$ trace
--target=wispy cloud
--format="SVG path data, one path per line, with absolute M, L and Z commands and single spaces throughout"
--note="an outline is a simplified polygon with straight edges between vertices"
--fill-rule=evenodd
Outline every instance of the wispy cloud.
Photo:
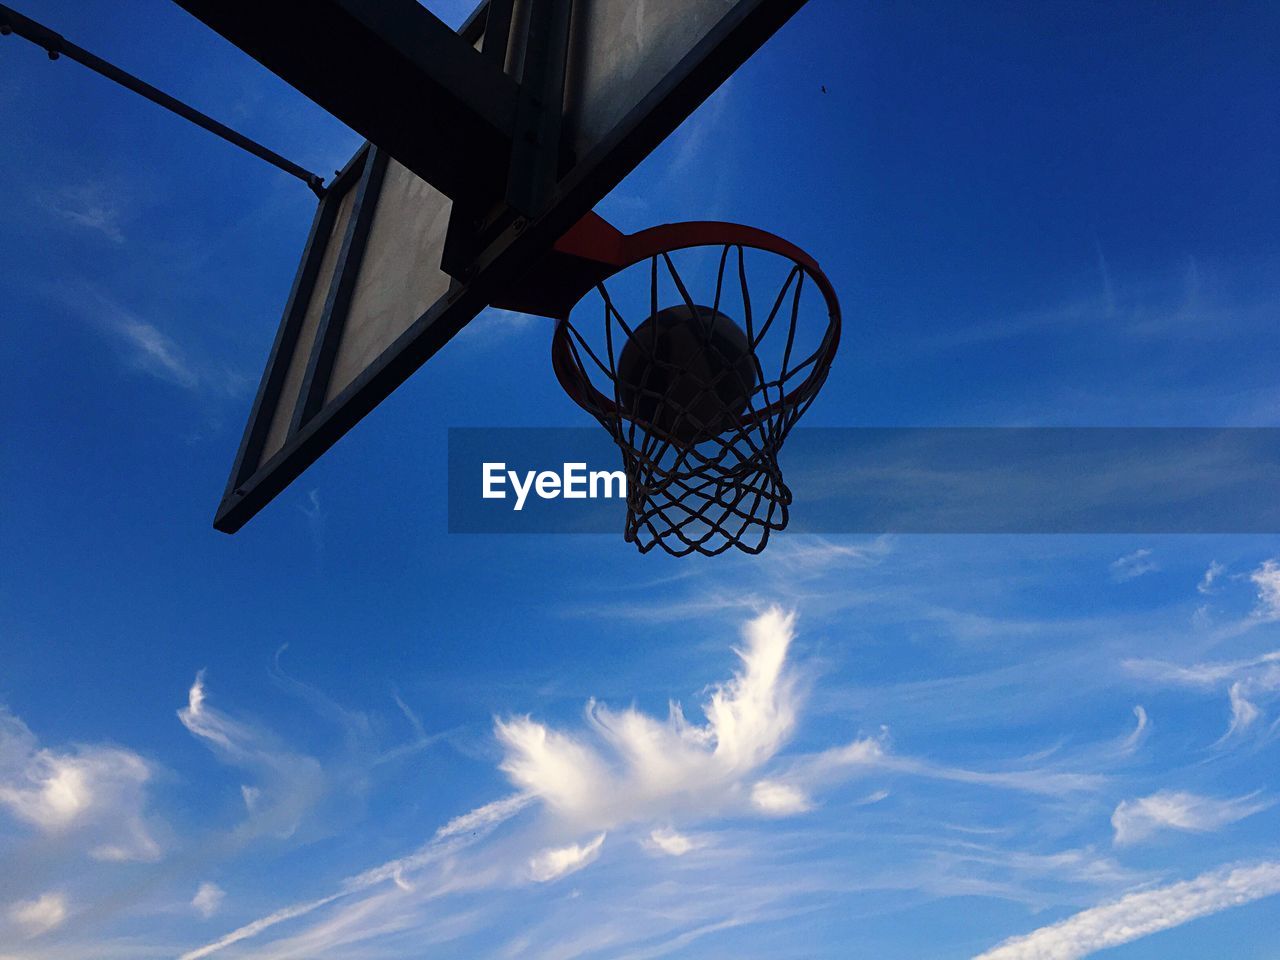
M 1260 619 L 1269 621 L 1280 619 L 1280 563 L 1275 559 L 1268 559 L 1257 569 L 1250 574 L 1250 579 L 1258 590 L 1258 605 L 1254 614 Z
M 486 804 L 455 818 L 440 828 L 435 835 L 434 840 L 442 840 L 472 832 L 490 829 L 504 822 L 517 814 L 532 802 L 533 797 L 525 793 L 518 793 Z
M 896 773 L 924 779 L 967 784 L 1050 796 L 1095 792 L 1106 783 L 1106 775 L 1094 772 L 1038 766 L 1001 770 L 977 770 L 895 753 L 888 748 L 887 731 L 878 737 L 858 739 L 845 746 L 829 750 L 800 760 L 793 768 L 790 775 L 793 782 L 815 785 L 848 775 L 849 771 Z
M 1123 664 L 1127 671 L 1140 678 L 1172 685 L 1210 689 L 1236 677 L 1247 676 L 1258 670 L 1265 675 L 1269 675 L 1273 665 L 1280 665 L 1280 651 L 1274 651 L 1251 659 L 1201 663 L 1185 666 L 1160 660 L 1148 659 L 1127 659 Z
M 1203 833 L 1212 832 L 1267 809 L 1272 802 L 1260 799 L 1257 793 L 1237 798 L 1221 799 L 1180 791 L 1161 791 L 1145 797 L 1123 801 L 1116 807 L 1111 819 L 1116 845 L 1129 845 L 1143 841 L 1163 830 Z
M 446 823 L 419 850 L 347 878 L 331 894 L 283 907 L 183 956 L 195 960 L 254 937 L 256 957 L 351 955 L 358 948 L 492 926 L 513 898 L 526 905 L 536 890 L 579 871 L 600 879 L 572 891 L 569 901 L 590 889 L 598 922 L 560 915 L 558 893 L 545 920 L 512 934 L 499 956 L 554 958 L 596 952 L 616 956 L 658 956 L 719 929 L 813 909 L 812 894 L 856 885 L 1026 898 L 1010 874 L 1107 889 L 1134 876 L 1088 851 L 1038 856 L 1014 850 L 966 851 L 963 863 L 987 856 L 986 873 L 1007 875 L 977 883 L 957 874 L 940 880 L 936 858 L 913 879 L 854 880 L 840 875 L 848 865 L 787 859 L 787 845 L 815 842 L 779 832 L 804 830 L 823 797 L 847 780 L 891 776 L 1015 791 L 1029 798 L 1066 796 L 1096 790 L 1105 778 L 1084 771 L 1036 767 L 982 771 L 893 753 L 884 732 L 829 750 L 786 756 L 803 707 L 804 672 L 788 658 L 795 636 L 796 615 L 771 607 L 744 624 L 736 669 L 728 680 L 709 688 L 698 723 L 672 702 L 665 718 L 588 701 L 582 729 L 555 727 L 522 715 L 495 719 L 500 768 L 518 790 Z M 889 796 L 883 788 L 839 801 L 845 809 L 870 808 Z M 199 684 L 191 696 L 198 717 L 210 709 Z M 643 914 L 617 913 L 617 904 L 646 902 Z M 531 814 L 497 833 L 526 809 Z M 486 907 L 472 909 L 480 892 Z
M 236 833 L 243 839 L 264 834 L 283 838 L 290 836 L 297 830 L 304 816 L 324 795 L 326 784 L 321 765 L 316 759 L 285 748 L 268 732 L 233 718 L 207 704 L 203 670 L 196 677 L 189 691 L 187 705 L 178 711 L 179 720 L 195 736 L 203 741 L 225 762 L 244 771 L 254 778 L 254 782 L 243 784 L 240 791 L 248 814 Z
M 974 960 L 1077 960 L 1102 950 L 1128 943 L 1157 932 L 1179 926 L 1192 920 L 1280 893 L 1280 862 L 1264 862 L 1259 864 L 1225 867 L 1202 875 L 1192 880 L 1127 895 L 1117 901 L 1085 910 L 1067 919 L 1022 936 L 1012 938 L 978 956 Z
M 279 924 L 308 914 L 338 899 L 342 894 L 339 893 L 290 906 L 276 911 L 237 929 L 219 939 L 196 949 L 183 953 L 178 960 L 199 960 L 252 937 Z
M 56 288 L 50 295 L 67 309 L 111 342 L 128 368 L 163 382 L 201 396 L 213 398 L 239 398 L 252 388 L 247 376 L 222 366 L 180 342 L 174 331 L 181 331 L 180 324 L 171 316 L 146 316 L 122 303 L 115 297 L 87 283 L 67 283 Z M 190 439 L 199 440 L 199 430 Z
M 891 357 L 913 357 L 1025 339 L 1071 336 L 1113 349 L 1117 342 L 1127 346 L 1155 341 L 1195 343 L 1250 335 L 1264 319 L 1274 313 L 1275 289 L 1268 289 L 1247 303 L 1206 294 L 1194 257 L 1142 278 L 1115 276 L 1095 245 L 1101 283 L 1095 289 L 1082 289 L 1024 312 L 980 322 L 952 323 L 931 336 L 923 330 L 914 337 L 894 340 Z M 1146 389 L 1141 399 L 1150 403 L 1152 390 Z M 1074 388 L 1070 395 L 1079 399 L 1081 392 Z
M 700 844 L 697 840 L 668 827 L 657 828 L 650 832 L 647 842 L 649 848 L 669 856 L 682 856 L 697 848 Z
M 692 619 L 709 617 L 727 613 L 758 614 L 770 605 L 756 594 L 724 590 L 711 587 L 695 596 L 660 604 L 640 601 L 613 601 L 581 603 L 564 607 L 566 614 L 603 620 L 624 619 L 653 623 L 687 622 Z
M 533 798 L 523 795 L 515 795 L 492 802 L 460 816 L 439 828 L 430 840 L 411 854 L 389 861 L 346 879 L 331 894 L 282 907 L 211 942 L 183 953 L 178 960 L 200 960 L 246 940 L 254 938 L 279 925 L 307 916 L 335 903 L 390 883 L 403 892 L 408 885 L 405 875 L 435 864 L 484 839 L 496 828 L 523 810 Z
M 46 835 L 75 837 L 90 857 L 103 861 L 156 860 L 162 853 L 145 820 L 146 788 L 153 769 L 140 755 L 120 747 L 83 745 L 63 750 L 40 747 L 34 735 L 21 720 L 0 707 L 0 807 L 7 808 L 12 815 Z
M 190 390 L 196 389 L 200 384 L 200 380 L 181 349 L 174 340 L 151 323 L 119 307 L 104 313 L 102 319 L 107 328 L 126 349 L 131 362 L 138 368 L 162 380 Z
M 1197 591 L 1202 594 L 1209 594 L 1214 592 L 1216 583 L 1226 569 L 1225 565 L 1215 560 L 1209 564 L 1197 586 Z
M 457 339 L 460 345 L 485 346 L 503 342 L 513 337 L 521 335 L 532 329 L 550 324 L 550 320 L 520 312 L 493 307 L 489 307 L 481 312 L 474 320 L 465 327 Z
M 1112 579 L 1117 582 L 1125 582 L 1159 570 L 1159 565 L 1153 558 L 1153 550 L 1142 548 L 1119 558 L 1112 563 L 1110 567 Z
M 1230 721 L 1227 729 L 1223 736 L 1223 741 L 1245 731 L 1254 725 L 1261 715 L 1261 711 L 1258 706 L 1247 698 L 1246 693 L 1247 688 L 1244 681 L 1237 681 L 1228 688 L 1228 698 L 1231 710 Z
M 25 937 L 34 938 L 53 930 L 65 923 L 68 913 L 66 898 L 60 892 L 48 892 L 33 900 L 17 902 L 11 905 L 8 911 L 10 921 L 19 928 Z
M 196 893 L 192 899 L 191 905 L 202 918 L 208 919 L 218 912 L 225 897 L 225 891 L 215 883 L 209 882 L 202 882 L 199 886 Z
M 825 576 L 840 568 L 870 567 L 882 562 L 892 551 L 892 537 L 881 536 L 865 542 L 837 542 L 817 535 L 794 535 L 780 538 L 762 558 L 770 565 L 781 567 L 792 577 Z
M 812 809 L 812 805 L 803 791 L 794 785 L 778 781 L 765 779 L 754 783 L 751 792 L 751 803 L 756 810 L 768 816 L 788 816 L 807 812 Z
M 123 229 L 124 216 L 118 200 L 113 198 L 105 185 L 98 183 L 87 183 L 75 186 L 69 186 L 41 198 L 44 207 L 63 221 L 97 234 L 114 244 L 123 244 L 126 238 Z
M 263 949 L 264 957 L 295 949 L 314 954 L 428 922 L 426 911 L 451 890 L 479 888 L 499 890 L 518 883 L 545 883 L 590 867 L 603 853 L 607 832 L 645 822 L 646 835 L 632 836 L 628 848 L 656 847 L 669 854 L 692 851 L 696 846 L 668 825 L 676 818 L 705 818 L 719 811 L 751 812 L 750 795 L 759 770 L 774 757 L 793 731 L 798 700 L 796 679 L 785 658 L 794 634 L 794 616 L 773 608 L 744 627 L 739 669 L 730 680 L 712 689 L 703 709 L 705 724 L 692 724 L 674 703 L 665 722 L 631 708 L 617 713 L 593 701 L 587 708 L 590 738 L 555 730 L 526 717 L 495 720 L 495 734 L 505 753 L 500 766 L 520 792 L 487 804 L 444 825 L 420 850 L 345 880 L 333 894 L 282 908 L 184 956 L 183 960 L 196 960 L 283 924 L 325 909 L 324 919 Z M 183 721 L 225 752 L 245 738 L 228 719 L 211 713 L 200 677 L 190 693 Z M 547 818 L 495 847 L 476 847 L 486 834 L 535 803 Z M 450 917 L 431 919 L 433 928 Z M 578 835 L 549 843 L 569 832 Z
M 586 867 L 598 857 L 607 835 L 603 832 L 585 844 L 570 844 L 566 846 L 547 849 L 539 852 L 529 860 L 529 876 L 536 882 L 546 882 L 555 880 Z
M 703 708 L 706 724 L 690 724 L 678 704 L 672 704 L 664 722 L 631 708 L 616 713 L 600 703 L 589 702 L 586 714 L 590 729 L 607 753 L 577 735 L 556 731 L 525 716 L 497 721 L 496 734 L 506 752 L 501 767 L 518 787 L 541 798 L 551 811 L 586 830 L 644 818 L 662 817 L 681 809 L 707 810 L 746 806 L 746 781 L 782 747 L 794 728 L 797 705 L 796 679 L 785 663 L 794 634 L 794 616 L 773 608 L 748 623 L 744 631 L 740 670 L 731 681 L 716 688 Z
M 1135 729 L 1121 742 L 1120 749 L 1122 753 L 1131 753 L 1138 749 L 1150 734 L 1151 724 L 1148 714 L 1144 707 L 1140 705 L 1135 705 L 1133 711 L 1136 721 Z
M 1133 675 L 1152 682 L 1204 690 L 1224 690 L 1228 699 L 1230 717 L 1227 729 L 1218 742 L 1222 744 L 1253 727 L 1264 714 L 1259 701 L 1273 698 L 1280 693 L 1280 651 L 1273 651 L 1249 659 L 1192 664 L 1185 666 L 1157 660 L 1133 659 L 1124 662 L 1125 669 Z

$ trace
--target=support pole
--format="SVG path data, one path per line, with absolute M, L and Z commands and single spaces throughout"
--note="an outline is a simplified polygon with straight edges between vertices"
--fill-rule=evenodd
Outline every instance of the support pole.
M 245 136 L 71 42 L 58 33 L 4 5 L 0 5 L 0 35 L 15 34 L 45 49 L 52 61 L 63 55 L 155 103 L 304 182 L 317 196 L 322 197 L 325 190 L 323 178 Z

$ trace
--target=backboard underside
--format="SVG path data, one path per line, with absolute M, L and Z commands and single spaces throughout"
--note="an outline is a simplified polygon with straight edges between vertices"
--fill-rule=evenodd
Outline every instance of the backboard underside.
M 386 135 L 393 146 L 379 145 L 379 124 L 395 111 L 378 110 L 377 89 L 369 91 L 370 110 L 355 117 L 360 97 L 330 108 L 369 139 L 322 198 L 214 525 L 234 533 L 518 278 L 667 136 L 803 4 L 804 0 L 498 0 L 479 8 L 459 32 L 465 53 L 483 58 L 517 83 L 506 177 L 464 184 L 402 136 Z M 281 66 L 270 59 L 274 15 L 251 16 L 252 3 L 178 1 L 323 104 L 325 96 L 292 61 Z M 400 10 L 401 0 L 311 0 L 378 28 L 391 10 L 414 20 L 422 9 Z M 502 82 L 493 82 L 498 98 L 486 107 L 493 116 L 504 117 Z M 564 107 L 560 112 L 541 109 L 549 90 Z M 446 141 L 433 144 L 437 152 L 455 149 Z M 245 23 L 261 30 L 248 37 Z

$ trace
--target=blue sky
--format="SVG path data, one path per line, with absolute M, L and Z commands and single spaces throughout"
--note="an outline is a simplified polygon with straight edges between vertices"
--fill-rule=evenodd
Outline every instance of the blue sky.
M 484 316 L 237 536 L 214 534 L 211 520 L 314 207 L 305 187 L 82 70 L 11 38 L 0 41 L 0 150 L 8 188 L 0 235 L 4 343 L 0 621 L 0 957 L 28 960 L 127 957 L 971 957 L 1280 958 L 1277 745 L 1280 717 L 1280 542 L 1274 537 L 779 537 L 762 556 L 679 560 L 639 554 L 612 536 L 448 536 L 444 468 L 448 426 L 582 425 L 550 373 L 546 322 Z M 1277 10 L 1266 5 L 857 5 L 815 0 L 600 207 L 623 230 L 678 219 L 725 218 L 763 226 L 814 251 L 840 292 L 848 330 L 830 380 L 806 422 L 825 425 L 1276 425 L 1280 234 Z M 168 2 L 28 2 L 24 11 L 317 171 L 342 165 L 358 138 Z

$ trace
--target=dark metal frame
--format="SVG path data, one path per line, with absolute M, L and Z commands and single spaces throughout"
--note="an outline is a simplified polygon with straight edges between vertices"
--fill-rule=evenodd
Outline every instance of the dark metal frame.
M 415 0 L 175 0 L 175 2 L 451 198 L 485 198 L 504 182 L 520 86 L 502 68 L 484 55 Z
M 317 208 L 278 331 L 233 466 L 218 517 L 244 494 L 242 485 L 268 466 L 260 461 L 301 335 L 305 315 L 322 281 L 330 284 L 284 446 L 299 432 L 322 405 L 337 348 L 346 322 L 353 288 L 361 264 L 388 160 L 386 155 L 367 143 L 335 178 Z M 341 237 L 333 236 L 334 225 L 343 202 L 350 191 L 357 191 L 346 230 Z M 341 243 L 332 280 L 318 274 L 329 243 Z
M 523 69 L 517 103 L 505 203 L 519 214 L 534 218 L 542 213 L 553 196 L 559 172 L 564 95 L 568 64 L 572 0 L 529 0 L 531 6 Z
M 336 263 L 336 270 L 328 291 L 290 427 L 290 434 L 296 433 L 322 406 L 332 372 L 333 365 L 347 320 L 354 287 L 362 262 L 389 158 L 385 153 L 370 145 L 367 149 L 350 216 Z
M 296 340 L 298 330 L 288 331 L 302 290 L 315 285 L 314 228 L 232 475 L 213 525 L 222 532 L 235 532 L 381 402 L 487 306 L 518 282 L 538 257 L 546 252 L 804 4 L 805 0 L 742 0 L 614 129 L 588 156 L 578 157 L 545 198 L 540 216 L 503 219 L 497 236 L 471 259 L 467 283 L 457 282 L 337 396 L 297 422 L 281 450 L 264 463 L 249 467 L 254 437 L 260 452 L 287 368 L 287 350 Z M 484 30 L 488 7 L 482 4 L 462 28 L 461 37 L 473 45 Z M 403 164 L 419 173 L 394 144 L 379 145 Z M 436 153 L 449 154 L 460 136 L 434 143 Z M 177 0 L 188 8 L 218 6 L 210 0 Z M 329 3 L 359 4 L 368 0 L 325 0 Z M 511 157 L 509 144 L 502 163 Z

